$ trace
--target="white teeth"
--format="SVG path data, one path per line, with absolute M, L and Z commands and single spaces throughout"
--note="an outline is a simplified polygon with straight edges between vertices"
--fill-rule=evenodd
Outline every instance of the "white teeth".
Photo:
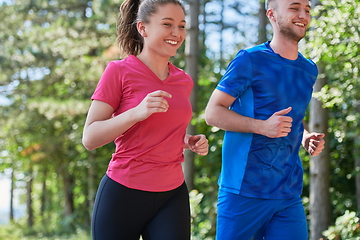
M 178 44 L 177 43 L 177 41 L 168 40 L 164 42 L 174 45 Z
M 294 24 L 300 26 L 304 27 L 306 25 L 301 23 L 300 23 L 296 23 Z

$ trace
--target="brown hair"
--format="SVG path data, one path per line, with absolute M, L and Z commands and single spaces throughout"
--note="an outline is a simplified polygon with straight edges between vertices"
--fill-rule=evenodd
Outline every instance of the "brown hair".
M 277 5 L 276 0 L 266 0 L 266 5 L 265 6 L 267 11 L 269 8 L 271 8 L 275 9 Z
M 265 7 L 267 11 L 269 8 L 276 9 L 278 5 L 278 1 L 276 0 L 265 0 Z M 311 0 L 308 1 L 311 2 Z
M 143 38 L 137 30 L 137 22 L 141 21 L 149 24 L 149 16 L 155 14 L 157 10 L 157 6 L 164 5 L 170 3 L 178 5 L 185 11 L 184 7 L 180 0 L 125 0 L 120 7 L 120 14 L 117 21 L 116 27 L 117 35 L 118 35 L 117 40 L 121 53 L 121 57 L 125 57 L 129 55 L 133 55 L 137 56 L 142 51 L 143 47 Z

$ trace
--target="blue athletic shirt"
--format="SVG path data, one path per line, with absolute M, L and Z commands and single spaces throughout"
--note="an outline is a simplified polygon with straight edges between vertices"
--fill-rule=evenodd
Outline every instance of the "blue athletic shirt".
M 225 131 L 222 158 L 222 168 L 219 180 L 220 189 L 244 196 L 267 199 L 287 199 L 301 195 L 303 186 L 303 170 L 301 161 L 298 153 L 304 129 L 302 121 L 311 98 L 313 89 L 318 73 L 315 63 L 305 58 L 299 52 L 297 60 L 290 60 L 282 57 L 271 49 L 269 42 L 262 44 L 246 50 L 240 50 L 228 67 L 226 72 L 216 88 L 236 98 L 230 109 L 242 115 L 257 119 L 266 120 L 276 112 L 289 107 L 293 108 L 287 115 L 293 118 L 291 131 L 286 137 L 270 138 L 259 134 Z

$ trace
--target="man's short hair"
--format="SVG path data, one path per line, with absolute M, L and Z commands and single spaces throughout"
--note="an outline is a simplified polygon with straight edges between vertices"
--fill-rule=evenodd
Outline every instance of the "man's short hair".
M 275 9 L 277 5 L 277 0 L 265 0 L 265 7 L 267 11 L 269 8 L 271 8 Z M 308 1 L 311 2 L 311 0 Z
M 266 0 L 265 3 L 265 7 L 267 11 L 271 6 L 273 4 L 275 4 L 275 0 Z M 275 6 L 272 6 L 274 9 L 276 5 L 273 5 Z

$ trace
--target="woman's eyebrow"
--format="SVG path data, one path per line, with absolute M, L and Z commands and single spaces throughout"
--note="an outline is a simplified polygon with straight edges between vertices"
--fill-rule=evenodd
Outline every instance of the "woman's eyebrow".
M 162 18 L 162 20 L 169 20 L 174 21 L 174 19 L 170 17 L 164 17 L 166 18 Z M 186 23 L 186 21 L 184 20 L 180 21 Z

